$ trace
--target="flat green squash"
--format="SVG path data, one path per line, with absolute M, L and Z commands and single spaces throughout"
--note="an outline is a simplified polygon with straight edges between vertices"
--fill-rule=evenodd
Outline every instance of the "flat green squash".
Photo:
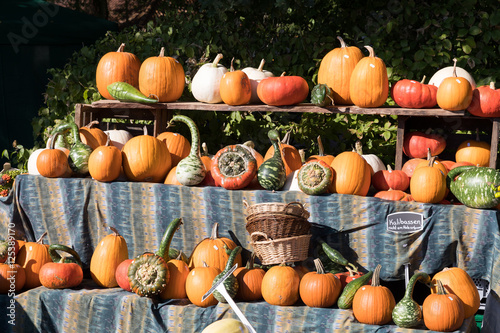
M 500 172 L 495 169 L 486 167 L 466 166 L 462 166 L 450 170 L 447 176 L 447 185 L 454 196 L 463 204 L 468 207 L 475 208 L 486 209 L 496 207 L 500 202 L 500 192 L 499 188 L 500 182 Z

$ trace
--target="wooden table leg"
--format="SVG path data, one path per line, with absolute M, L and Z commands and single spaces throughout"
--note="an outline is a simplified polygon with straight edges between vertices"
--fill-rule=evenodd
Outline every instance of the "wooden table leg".
M 398 116 L 397 141 L 396 144 L 395 169 L 397 170 L 401 170 L 402 169 L 403 159 L 403 146 L 405 130 L 405 126 L 406 120 L 410 117 L 406 116 Z
M 492 131 L 491 135 L 490 152 L 490 156 L 489 167 L 492 168 L 496 168 L 497 153 L 498 149 L 499 129 L 499 118 L 490 119 L 492 120 Z

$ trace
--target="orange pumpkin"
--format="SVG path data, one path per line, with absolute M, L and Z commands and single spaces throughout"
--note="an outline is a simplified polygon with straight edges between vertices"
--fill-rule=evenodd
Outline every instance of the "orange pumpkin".
M 363 58 L 363 54 L 359 48 L 355 46 L 347 46 L 343 39 L 338 36 L 337 39 L 341 42 L 341 47 L 333 49 L 324 56 L 321 62 L 318 72 L 318 84 L 327 84 L 333 92 L 334 104 L 348 105 L 353 104 L 350 95 L 350 81 L 352 73 L 357 63 Z
M 52 178 L 56 178 L 69 176 L 71 173 L 71 171 L 68 160 L 68 156 L 64 150 L 54 148 L 55 136 L 53 136 L 50 147 L 41 151 L 36 159 L 36 167 L 39 174 L 45 177 Z
M 123 170 L 127 178 L 132 181 L 153 182 L 159 183 L 164 181 L 167 174 L 171 168 L 172 162 L 171 156 L 166 145 L 155 137 L 147 135 L 142 135 L 131 138 L 122 148 L 122 156 Z
M 178 299 L 187 298 L 186 285 L 186 281 L 190 271 L 189 267 L 186 262 L 180 259 L 181 253 L 178 258 L 169 260 L 167 263 L 167 265 L 170 275 L 170 277 L 166 287 L 160 294 L 160 298 L 165 299 Z
M 315 259 L 314 261 L 316 268 L 316 272 L 310 272 L 305 274 L 300 281 L 299 290 L 300 297 L 305 304 L 310 307 L 317 307 L 324 308 L 332 306 L 337 301 L 342 289 L 342 285 L 340 279 L 332 273 L 325 271 L 320 259 Z
M 172 160 L 172 167 L 176 166 L 179 162 L 181 160 L 189 155 L 191 149 L 191 145 L 188 139 L 184 136 L 178 133 L 171 132 L 169 131 L 160 133 L 157 137 L 158 139 L 166 144 Z
M 97 127 L 95 127 L 98 123 L 98 121 L 93 121 L 85 126 L 79 128 L 79 135 L 82 142 L 83 143 L 91 147 L 93 150 L 100 146 L 106 145 L 108 140 L 108 136 L 102 130 Z
M 4 263 L 0 263 L 0 294 L 6 294 L 12 292 L 11 285 L 12 281 L 14 284 L 14 291 L 17 292 L 21 290 L 24 286 L 26 281 L 26 274 L 24 268 L 20 265 L 15 263 L 11 264 Z
M 318 154 L 316 155 L 312 155 L 305 161 L 307 162 L 311 160 L 321 160 L 325 162 L 330 166 L 334 159 L 334 156 L 332 155 L 325 155 L 324 150 L 324 148 L 320 136 L 317 137 L 318 147 Z
M 262 299 L 262 292 L 261 290 L 262 282 L 265 272 L 262 268 L 254 267 L 255 253 L 252 253 L 251 257 L 248 261 L 245 267 L 239 267 L 232 273 L 236 278 L 238 282 L 238 290 L 236 296 L 236 298 L 246 302 L 259 300 Z
M 299 298 L 299 288 L 300 280 L 299 275 L 292 267 L 282 264 L 270 268 L 266 273 L 262 281 L 262 295 L 265 301 L 271 305 L 290 306 L 296 303 Z
M 336 156 L 331 165 L 334 170 L 334 179 L 329 189 L 330 193 L 348 194 L 366 196 L 369 190 L 371 183 L 371 168 L 367 162 L 356 152 L 345 151 Z
M 423 303 L 422 308 L 424 323 L 427 328 L 434 331 L 445 332 L 455 331 L 462 326 L 464 319 L 464 308 L 460 298 L 453 294 L 448 292 L 444 287 L 441 281 L 437 280 L 435 283 L 437 292 L 431 294 L 426 297 Z
M 290 132 L 287 132 L 283 139 L 280 143 L 281 156 L 285 166 L 286 175 L 288 176 L 290 174 L 294 171 L 300 169 L 303 163 L 302 158 L 297 148 L 289 144 Z M 271 145 L 264 156 L 264 161 L 270 159 L 274 154 L 274 147 Z
M 294 105 L 303 102 L 307 97 L 309 93 L 309 87 L 306 80 L 302 77 L 298 76 L 285 76 L 284 73 L 279 77 L 268 77 L 259 82 L 257 89 L 257 94 L 260 100 L 267 105 L 277 106 Z
M 229 71 L 224 74 L 220 81 L 220 95 L 224 103 L 230 105 L 244 105 L 249 103 L 251 98 L 252 94 L 251 82 L 246 73 L 241 70 L 234 70 L 233 63 L 234 57 L 231 62 L 231 66 Z
M 386 200 L 399 201 L 413 201 L 412 197 L 407 193 L 401 190 L 396 190 L 391 189 L 387 190 L 383 190 L 378 192 L 374 194 L 374 197 Z
M 147 58 L 142 64 L 139 71 L 139 77 L 138 81 L 139 85 L 139 89 L 145 96 L 156 96 L 159 102 L 171 102 L 175 101 L 181 97 L 185 86 L 185 73 L 182 65 L 176 59 L 164 55 L 165 51 L 165 47 L 162 47 L 158 56 Z
M 476 116 L 483 117 L 500 117 L 500 89 L 495 89 L 495 83 L 491 81 L 489 86 L 480 86 L 473 90 L 473 97 L 471 103 L 467 109 L 470 113 Z
M 453 111 L 465 110 L 471 103 L 473 95 L 473 89 L 469 81 L 463 77 L 457 77 L 456 68 L 457 59 L 453 59 L 454 63 L 453 72 L 453 76 L 445 78 L 438 87 L 437 95 L 436 95 L 438 106 L 443 109 Z
M 421 158 L 411 158 L 404 163 L 401 169 L 401 171 L 405 172 L 410 179 L 411 179 L 412 176 L 416 167 L 420 162 L 425 161 L 425 159 Z
M 437 203 L 444 199 L 447 193 L 446 180 L 446 176 L 440 168 L 436 167 L 434 163 L 435 157 L 433 157 L 428 161 L 426 166 L 420 166 L 415 169 L 410 181 L 410 191 L 411 195 L 415 201 L 426 203 Z
M 385 191 L 390 189 L 397 190 L 405 191 L 409 187 L 410 179 L 406 173 L 400 170 L 392 170 L 391 165 L 387 165 L 387 170 L 380 170 L 375 173 L 372 177 L 372 184 L 375 189 L 379 191 Z
M 117 147 L 109 145 L 110 141 L 109 136 L 106 145 L 97 147 L 90 155 L 88 162 L 89 172 L 92 178 L 98 181 L 103 182 L 109 182 L 115 180 L 119 177 L 121 171 L 122 163 L 122 156 L 121 152 Z
M 350 81 L 350 96 L 353 103 L 357 106 L 365 108 L 379 107 L 385 103 L 388 97 L 389 89 L 388 76 L 386 66 L 382 59 L 376 57 L 373 48 L 369 46 L 365 46 L 369 51 L 369 56 L 361 59 L 356 65 L 352 73 Z
M 128 52 L 124 52 L 125 43 L 122 43 L 116 52 L 107 52 L 99 61 L 96 71 L 96 83 L 99 93 L 106 99 L 114 99 L 107 90 L 108 85 L 115 82 L 126 82 L 137 88 L 139 87 L 139 71 L 141 63 L 137 56 Z
M 164 184 L 171 185 L 182 185 L 177 179 L 176 173 L 177 167 L 178 166 L 173 166 L 175 167 L 171 168 L 166 177 L 164 181 Z
M 186 279 L 185 288 L 186 286 L 186 293 L 189 300 L 195 305 L 201 307 L 207 307 L 219 304 L 218 301 L 212 294 L 203 301 L 202 300 L 203 295 L 212 287 L 213 280 L 221 273 L 221 270 L 215 267 L 211 267 L 204 263 L 202 265 L 191 269 Z
M 477 166 L 484 167 L 488 167 L 490 159 L 490 151 L 491 147 L 489 143 L 480 140 L 479 137 L 478 132 L 475 140 L 467 140 L 461 143 L 457 149 L 455 156 L 456 162 L 467 162 Z
M 20 248 L 15 262 L 24 268 L 26 277 L 25 288 L 29 289 L 37 287 L 41 285 L 39 274 L 40 270 L 44 264 L 51 262 L 51 260 L 47 246 L 43 244 L 43 238 L 47 235 L 46 231 L 36 242 L 27 242 Z
M 202 266 L 205 262 L 209 267 L 214 267 L 222 271 L 225 269 L 229 256 L 227 249 L 233 250 L 237 245 L 231 239 L 224 237 L 219 237 L 218 231 L 219 223 L 214 223 L 211 233 L 211 236 L 199 242 L 193 250 L 189 260 L 189 266 L 191 269 Z M 242 267 L 242 262 L 241 253 L 236 256 L 235 263 Z

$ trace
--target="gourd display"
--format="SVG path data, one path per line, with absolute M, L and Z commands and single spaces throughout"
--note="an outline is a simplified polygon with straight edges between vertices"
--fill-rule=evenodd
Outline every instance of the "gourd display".
M 162 293 L 166 288 L 170 278 L 170 273 L 167 264 L 169 260 L 169 248 L 175 231 L 179 228 L 182 223 L 182 218 L 174 218 L 169 224 L 166 229 L 156 253 L 147 252 L 134 258 L 128 269 L 128 274 L 131 290 L 140 296 L 151 297 Z
M 118 81 L 110 84 L 107 87 L 108 92 L 113 98 L 122 102 L 148 103 L 157 103 L 159 99 L 155 96 L 147 96 L 143 94 L 143 93 L 133 86 L 125 82 Z
M 55 139 L 53 139 L 49 148 L 41 150 L 36 158 L 36 172 L 41 175 L 45 177 L 52 178 L 67 177 L 71 174 L 71 170 L 68 161 L 68 156 L 63 150 L 54 148 Z M 52 137 L 59 135 L 59 133 L 55 133 Z
M 434 293 L 426 297 L 422 305 L 423 317 L 425 325 L 430 330 L 442 332 L 450 332 L 456 330 L 462 326 L 464 319 L 464 308 L 460 299 L 455 295 L 447 291 L 444 287 L 441 281 L 437 280 L 436 282 L 437 293 Z
M 181 97 L 185 86 L 185 75 L 183 67 L 178 60 L 168 56 L 165 56 L 165 48 L 161 47 L 160 54 L 156 57 L 149 57 L 142 63 L 139 72 L 139 77 L 138 81 L 139 85 L 139 90 L 146 96 L 156 96 L 157 102 L 171 102 L 175 101 Z
M 186 279 L 186 293 L 189 300 L 195 305 L 201 307 L 207 307 L 219 304 L 218 303 L 218 300 L 214 297 L 213 293 L 209 296 L 202 302 L 202 298 L 207 291 L 212 287 L 212 282 L 216 276 L 220 274 L 221 270 L 217 267 L 209 266 L 203 261 L 202 265 L 192 268 L 189 273 Z
M 285 167 L 286 176 L 288 176 L 293 172 L 297 170 L 302 166 L 303 162 L 303 157 L 300 152 L 297 148 L 290 144 L 290 132 L 287 132 L 279 144 L 279 148 L 281 152 L 281 156 Z M 264 162 L 274 156 L 275 152 L 273 141 L 271 141 L 271 145 L 266 152 L 264 156 Z M 268 134 L 269 137 L 269 131 Z
M 241 70 L 246 73 L 250 81 L 251 87 L 251 96 L 250 103 L 253 104 L 261 102 L 260 98 L 258 96 L 257 91 L 257 87 L 260 81 L 268 77 L 272 77 L 275 75 L 271 72 L 263 69 L 265 64 L 265 60 L 263 58 L 260 63 L 258 68 L 248 67 Z
M 318 85 L 314 86 L 311 92 L 311 103 L 317 106 L 323 107 L 332 105 L 333 101 L 333 93 L 331 89 L 329 88 L 327 84 L 316 84 Z
M 167 174 L 171 167 L 171 157 L 167 147 L 163 142 L 152 136 L 146 135 L 140 135 L 132 138 L 122 147 L 122 166 L 127 179 L 134 181 L 159 183 L 164 181 Z
M 223 57 L 222 53 L 217 55 L 213 62 L 205 64 L 199 68 L 193 77 L 191 84 L 191 89 L 193 96 L 197 101 L 207 103 L 214 103 L 212 104 L 223 102 L 220 93 L 220 82 L 222 78 L 227 71 L 226 67 L 219 63 Z
M 331 165 L 334 170 L 334 178 L 329 191 L 333 193 L 367 196 L 371 183 L 371 172 L 372 170 L 369 164 L 356 152 L 350 152 L 346 151 L 341 153 L 336 156 Z
M 436 133 L 432 133 L 430 129 L 424 132 L 418 131 L 414 131 L 406 134 L 404 138 L 403 145 L 403 153 L 410 158 L 423 158 L 427 157 L 428 151 L 430 148 L 431 155 L 436 156 L 442 153 L 446 147 L 446 142 L 445 138 L 441 135 Z
M 109 145 L 110 141 L 109 136 L 106 145 L 100 146 L 93 150 L 89 157 L 88 164 L 90 176 L 94 179 L 101 182 L 109 182 L 117 179 L 120 175 L 122 164 L 122 156 L 121 152 L 117 147 Z
M 294 105 L 303 102 L 307 97 L 309 93 L 309 87 L 306 80 L 300 76 L 285 76 L 284 73 L 278 77 L 269 77 L 264 79 L 258 84 L 257 93 L 260 100 L 267 105 L 276 106 Z
M 500 202 L 500 173 L 495 169 L 486 167 L 466 166 L 460 166 L 449 171 L 446 178 L 447 184 L 451 192 L 460 202 L 468 207 L 475 208 L 480 208 L 484 209 L 496 207 Z
M 202 266 L 205 262 L 208 266 L 217 268 L 220 271 L 224 270 L 232 250 L 237 246 L 234 241 L 226 237 L 219 237 L 218 230 L 219 224 L 214 222 L 210 237 L 204 239 L 198 243 L 192 252 L 189 261 L 189 265 L 190 269 Z M 237 263 L 239 267 L 242 266 L 242 261 L 241 254 L 237 254 L 234 263 Z
M 421 280 L 422 283 L 427 284 L 431 282 L 431 278 L 427 273 L 423 272 L 416 272 L 410 279 L 406 288 L 404 296 L 395 306 L 392 313 L 392 318 L 395 324 L 400 327 L 406 328 L 410 328 L 418 326 L 422 321 L 423 317 L 422 310 L 420 306 L 417 302 L 413 300 L 413 292 L 415 285 L 417 281 Z
M 331 186 L 333 179 L 333 170 L 331 166 L 326 162 L 321 160 L 312 160 L 305 163 L 299 170 L 297 178 L 298 178 L 298 185 L 301 191 L 309 195 L 319 195 L 327 192 L 328 188 Z
M 490 85 L 480 86 L 473 90 L 473 95 L 472 100 L 470 104 L 467 109 L 470 113 L 476 116 L 483 117 L 500 117 L 500 89 L 495 89 L 495 83 L 490 81 Z
M 24 268 L 26 279 L 24 286 L 27 289 L 35 288 L 41 285 L 39 273 L 44 264 L 51 262 L 51 260 L 47 246 L 43 244 L 43 239 L 47 234 L 45 231 L 36 242 L 27 242 L 20 248 L 15 262 Z
M 332 306 L 337 300 L 340 294 L 342 285 L 339 279 L 333 274 L 325 271 L 320 259 L 314 259 L 314 263 L 316 268 L 316 272 L 310 272 L 305 274 L 300 281 L 299 290 L 300 297 L 305 304 L 310 307 L 319 307 L 324 308 Z
M 108 85 L 114 82 L 125 82 L 137 88 L 139 83 L 138 80 L 141 63 L 138 57 L 131 53 L 124 51 L 125 45 L 123 42 L 116 52 L 109 52 L 102 56 L 98 63 L 96 71 L 96 84 L 99 92 L 105 99 L 114 99 L 109 93 L 107 89 Z
M 262 163 L 257 172 L 258 182 L 264 189 L 273 191 L 280 190 L 284 186 L 286 179 L 286 171 L 285 166 L 283 162 L 281 151 L 279 145 L 279 133 L 275 130 L 271 130 L 268 132 L 268 136 L 273 146 L 274 152 L 273 156 Z
M 364 108 L 371 108 L 378 107 L 384 104 L 388 98 L 389 88 L 387 69 L 383 60 L 375 56 L 374 49 L 370 46 L 365 46 L 369 52 L 369 56 L 361 59 L 356 65 L 351 75 L 349 92 L 352 102 L 357 106 Z
M 427 166 L 417 167 L 414 171 L 410 181 L 410 193 L 414 200 L 423 203 L 435 203 L 439 202 L 445 198 L 447 189 L 446 182 L 446 176 L 440 168 L 434 165 L 435 159 L 435 155 L 427 162 Z
M 128 258 L 128 249 L 126 241 L 118 232 L 114 227 L 108 227 L 113 232 L 102 238 L 95 248 L 90 261 L 90 271 L 91 277 L 99 286 L 109 288 L 118 286 L 115 276 L 116 269 L 120 263 Z
M 182 259 L 184 253 L 180 252 L 178 256 L 174 259 L 170 259 L 167 263 L 167 267 L 169 272 L 170 277 L 168 283 L 166 287 L 160 294 L 160 299 L 180 299 L 187 298 L 186 287 L 186 280 L 190 270 L 188 265 L 185 260 Z M 172 251 L 172 248 L 168 249 Z
M 106 145 L 108 138 L 106 134 L 100 129 L 95 125 L 98 125 L 98 121 L 93 121 L 88 124 L 80 128 L 79 129 L 80 140 L 85 144 L 89 146 L 93 150 L 102 145 Z
M 205 327 L 201 333 L 220 333 L 224 332 L 225 333 L 248 333 L 248 329 L 246 327 L 242 322 L 236 319 L 230 318 L 224 318 L 216 321 Z
M 397 81 L 391 91 L 392 96 L 397 105 L 404 108 L 409 108 L 422 109 L 435 107 L 437 103 L 436 94 L 437 96 L 437 88 L 435 85 L 425 84 L 425 75 L 420 82 L 414 80 L 404 79 Z
M 258 300 L 262 299 L 262 292 L 261 290 L 262 282 L 265 272 L 262 268 L 254 266 L 255 253 L 253 252 L 250 258 L 247 262 L 246 266 L 242 267 L 238 267 L 233 273 L 236 278 L 238 282 L 239 287 L 237 293 L 235 297 L 240 300 L 249 302 Z
M 188 156 L 191 150 L 191 144 L 187 138 L 181 134 L 169 131 L 165 131 L 157 135 L 157 140 L 158 139 L 166 144 L 172 159 L 172 167 L 174 167 L 184 158 Z
M 39 274 L 40 281 L 43 286 L 50 289 L 57 289 L 72 288 L 80 285 L 83 279 L 82 263 L 78 254 L 75 250 L 64 245 L 56 244 L 49 245 L 48 251 L 52 261 L 45 264 L 41 267 Z M 57 251 L 64 252 L 71 255 L 71 257 L 61 257 Z
M 434 294 L 439 293 L 437 283 L 439 280 L 446 291 L 457 296 L 463 305 L 464 313 L 464 318 L 468 318 L 474 315 L 478 311 L 480 304 L 480 298 L 478 290 L 474 282 L 468 273 L 464 270 L 458 267 L 452 267 L 448 268 L 445 268 L 441 271 L 435 274 L 432 278 L 431 284 L 432 284 L 431 292 Z
M 363 54 L 359 48 L 355 46 L 348 46 L 341 37 L 337 36 L 337 38 L 341 44 L 341 48 L 335 48 L 327 53 L 321 61 L 318 73 L 318 84 L 327 84 L 333 92 L 334 105 L 349 105 L 353 104 L 350 95 L 350 83 L 352 72 L 359 61 L 363 58 Z
M 174 115 L 169 123 L 176 122 L 181 122 L 187 125 L 190 131 L 191 137 L 191 146 L 189 155 L 180 160 L 176 166 L 176 177 L 179 182 L 180 183 L 187 186 L 197 185 L 202 182 L 206 174 L 206 170 L 200 155 L 200 137 L 198 128 L 192 119 L 183 115 Z
M 438 105 L 443 109 L 451 111 L 466 110 L 472 101 L 473 92 L 473 88 L 470 83 L 466 78 L 457 76 L 456 65 L 457 60 L 454 58 L 454 68 L 453 75 L 442 80 L 438 88 L 436 97 Z
M 262 283 L 262 295 L 265 301 L 271 305 L 290 306 L 296 303 L 299 298 L 299 287 L 300 281 L 299 274 L 291 267 L 284 264 L 273 266 L 265 273 Z
M 213 158 L 211 165 L 211 175 L 216 186 L 219 186 L 229 190 L 243 189 L 250 184 L 257 174 L 257 161 L 251 151 L 242 145 L 229 145 L 219 150 Z
M 0 263 L 0 294 L 7 294 L 14 291 L 16 293 L 23 289 L 26 281 L 26 276 L 25 269 L 20 265 L 16 263 Z M 14 288 L 12 288 L 12 283 L 13 281 Z
M 250 80 L 245 72 L 241 70 L 235 70 L 233 66 L 234 57 L 231 62 L 230 70 L 224 74 L 220 81 L 220 94 L 223 102 L 228 105 L 244 105 L 249 103 L 251 98 L 252 93 L 251 84 Z
M 236 246 L 231 252 L 224 270 L 214 278 L 212 285 L 215 285 L 234 265 L 235 259 L 236 261 L 236 256 L 241 254 L 242 249 L 240 246 Z M 232 274 L 226 278 L 226 279 L 223 283 L 226 290 L 228 294 L 231 298 L 235 297 L 238 291 L 239 285 L 237 278 Z M 223 295 L 218 291 L 216 289 L 213 293 L 214 297 L 221 303 L 227 303 L 227 301 Z
M 379 264 L 374 271 L 371 285 L 362 286 L 355 294 L 352 305 L 353 314 L 358 321 L 365 324 L 376 325 L 383 325 L 391 321 L 392 317 L 392 313 L 395 306 L 395 299 L 390 289 L 384 286 L 380 285 L 380 273 L 381 267 Z
M 455 154 L 455 162 L 468 162 L 476 166 L 485 167 L 489 166 L 490 158 L 490 153 L 491 147 L 489 143 L 480 140 L 479 135 L 479 131 L 477 131 L 475 139 L 471 139 L 463 141 L 458 147 Z

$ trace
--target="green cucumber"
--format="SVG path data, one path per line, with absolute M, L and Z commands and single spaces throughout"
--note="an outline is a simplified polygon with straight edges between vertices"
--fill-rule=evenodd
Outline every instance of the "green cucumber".
M 200 149 L 200 138 L 199 131 L 194 121 L 189 117 L 182 115 L 176 115 L 172 117 L 169 125 L 173 122 L 184 122 L 189 128 L 191 136 L 191 149 L 189 155 L 181 160 L 177 165 L 176 170 L 176 178 L 182 185 L 191 186 L 200 184 L 205 178 L 207 171 L 201 158 Z
M 316 84 L 318 85 L 314 86 L 311 92 L 311 103 L 317 106 L 323 107 L 332 105 L 333 103 L 333 91 L 325 84 Z
M 358 290 L 370 280 L 373 274 L 373 271 L 370 271 L 365 274 L 349 282 L 344 288 L 340 296 L 337 301 L 337 304 L 340 309 L 348 309 L 352 308 L 352 303 L 355 295 Z
M 224 270 L 218 275 L 214 279 L 212 285 L 214 285 L 233 267 L 236 257 L 240 254 L 242 250 L 242 246 L 236 246 L 231 252 Z M 239 286 L 238 281 L 234 275 L 235 274 L 231 274 L 223 283 L 230 297 L 233 298 L 236 296 Z M 221 303 L 227 303 L 227 301 L 222 294 L 220 294 L 217 290 L 213 292 L 214 297 Z M 229 249 L 225 244 L 226 250 Z
M 418 272 L 413 275 L 409 281 L 406 289 L 404 297 L 398 302 L 393 310 L 392 314 L 392 318 L 395 324 L 400 327 L 405 328 L 410 328 L 418 326 L 421 323 L 423 316 L 422 310 L 419 304 L 413 300 L 412 296 L 414 287 L 417 281 L 418 280 L 422 280 L 422 283 L 431 283 L 431 278 L 427 273 L 423 272 Z
M 500 194 L 499 190 L 500 180 L 500 172 L 495 169 L 486 167 L 466 166 L 460 166 L 449 171 L 447 175 L 447 185 L 454 196 L 463 204 L 468 207 L 486 209 L 496 207 L 500 202 Z
M 151 103 L 157 103 L 159 99 L 150 98 L 146 96 L 137 89 L 131 85 L 125 82 L 115 82 L 107 86 L 107 89 L 111 96 L 117 100 L 125 102 Z
M 275 130 L 270 130 L 268 133 L 269 140 L 270 139 L 274 149 L 274 153 L 272 157 L 262 163 L 258 170 L 257 174 L 257 178 L 259 183 L 264 189 L 272 191 L 280 190 L 284 186 L 286 179 L 286 173 L 285 166 L 282 159 L 281 155 L 281 151 L 279 145 L 279 133 Z

